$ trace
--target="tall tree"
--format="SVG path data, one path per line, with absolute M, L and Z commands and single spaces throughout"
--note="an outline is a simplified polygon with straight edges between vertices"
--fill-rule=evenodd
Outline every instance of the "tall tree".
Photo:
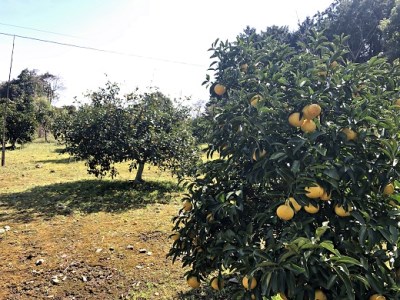
M 6 135 L 7 139 L 11 144 L 14 149 L 17 142 L 25 143 L 31 141 L 35 132 L 35 128 L 38 123 L 36 116 L 40 116 L 41 120 L 39 123 L 45 120 L 43 114 L 35 115 L 35 99 L 39 99 L 44 97 L 48 100 L 49 83 L 44 79 L 53 76 L 49 74 L 41 75 L 35 70 L 24 69 L 18 76 L 18 77 L 10 81 L 9 100 L 8 111 L 6 121 Z M 7 83 L 0 83 L 0 98 L 6 101 Z M 46 111 L 50 113 L 50 109 Z
M 298 34 L 306 32 L 311 28 L 319 30 L 325 30 L 325 34 L 329 39 L 333 39 L 335 35 L 345 35 L 351 37 L 346 41 L 350 51 L 346 57 L 351 60 L 357 62 L 363 62 L 383 52 L 384 48 L 384 34 L 380 27 L 381 21 L 389 18 L 392 10 L 395 4 L 395 0 L 335 0 L 326 10 L 317 14 L 312 18 L 307 18 L 300 26 Z

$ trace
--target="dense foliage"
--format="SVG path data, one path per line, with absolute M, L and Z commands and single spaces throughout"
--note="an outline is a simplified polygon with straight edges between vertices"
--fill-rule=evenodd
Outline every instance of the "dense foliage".
M 51 100 L 57 97 L 56 91 L 53 82 L 58 80 L 58 77 L 47 73 L 41 75 L 35 70 L 31 70 L 25 69 L 20 73 L 16 79 L 11 80 L 8 88 L 8 82 L 0 83 L 0 100 L 2 107 L 2 117 L 6 116 L 6 128 L 5 126 L 6 139 L 14 149 L 17 142 L 22 143 L 28 142 L 32 140 L 38 124 L 41 125 L 45 132 L 48 131 L 51 123 L 52 113 Z M 7 100 L 7 89 L 9 88 L 9 94 Z M 6 107 L 7 113 L 3 112 Z M 0 132 L 3 130 L 0 127 Z
M 217 276 L 214 287 L 221 288 L 224 279 L 236 277 L 240 284 L 233 287 L 238 292 L 233 297 L 260 299 L 281 293 L 290 299 L 365 299 L 376 294 L 392 299 L 400 295 L 396 275 L 400 266 L 398 245 L 400 213 L 397 205 L 399 197 L 394 194 L 394 185 L 399 178 L 399 149 L 400 66 L 398 60 L 391 64 L 384 58 L 373 57 L 365 63 L 356 63 L 345 59 L 348 38 L 337 36 L 331 42 L 319 33 L 312 33 L 297 47 L 293 47 L 271 36 L 255 40 L 241 36 L 234 42 L 216 42 L 212 45 L 214 78 L 208 78 L 212 93 L 211 101 L 214 107 L 213 132 L 208 154 L 221 157 L 206 163 L 196 180 L 188 184 L 189 194 L 184 200 L 184 206 L 174 220 L 174 242 L 169 254 L 174 260 L 180 257 L 184 266 L 188 266 L 188 284 L 193 287 L 210 276 Z
M 188 124 L 188 109 L 180 105 L 174 105 L 174 102 L 157 90 L 152 90 L 143 94 L 133 93 L 122 99 L 119 95 L 120 90 L 117 84 L 108 82 L 105 87 L 88 95 L 92 103 L 81 106 L 73 117 L 70 128 L 65 132 L 66 151 L 80 158 L 87 160 L 88 172 L 98 176 L 105 176 L 109 171 L 112 177 L 118 174 L 114 164 L 119 162 L 131 161 L 130 169 L 137 169 L 136 182 L 142 181 L 142 174 L 145 163 L 153 164 L 163 169 L 170 169 L 174 173 L 180 176 L 185 174 L 194 167 L 197 161 L 197 151 Z

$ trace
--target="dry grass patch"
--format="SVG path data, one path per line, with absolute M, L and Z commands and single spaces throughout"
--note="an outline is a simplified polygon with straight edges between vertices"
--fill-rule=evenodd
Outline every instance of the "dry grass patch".
M 181 207 L 180 198 L 182 191 L 170 174 L 151 167 L 145 169 L 144 176 L 146 183 L 135 187 L 128 180 L 134 176 L 128 172 L 128 162 L 119 166 L 120 175 L 116 181 L 108 178 L 100 180 L 86 174 L 84 162 L 72 160 L 65 154 L 60 154 L 61 146 L 38 141 L 27 145 L 22 149 L 6 152 L 6 167 L 0 170 L 0 229 L 10 225 L 10 230 L 0 236 L 0 293 L 0 299 L 212 299 L 206 290 L 189 292 L 179 263 L 172 265 L 171 260 L 166 258 L 171 242 L 169 238 L 172 225 L 171 219 Z

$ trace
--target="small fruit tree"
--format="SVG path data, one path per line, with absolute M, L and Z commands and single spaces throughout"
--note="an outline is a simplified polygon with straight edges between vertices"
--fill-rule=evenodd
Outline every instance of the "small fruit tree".
M 106 86 L 88 95 L 92 103 L 83 105 L 61 126 L 61 131 L 65 136 L 66 152 L 85 160 L 90 174 L 101 177 L 109 173 L 112 177 L 118 174 L 115 164 L 122 162 L 130 161 L 130 171 L 137 169 L 135 180 L 136 184 L 143 182 L 142 174 L 146 163 L 155 165 L 164 170 L 167 169 L 179 177 L 189 174 L 198 161 L 197 149 L 189 127 L 189 110 L 181 104 L 177 105 L 169 98 L 156 89 L 151 89 L 147 92 L 139 94 L 137 91 L 122 98 L 118 84 L 107 82 Z
M 188 185 L 189 193 L 179 214 L 174 219 L 174 242 L 169 254 L 174 259 L 181 257 L 184 266 L 191 266 L 187 274 L 189 285 L 195 287 L 214 276 L 219 284 L 211 283 L 220 289 L 228 277 L 235 277 L 239 284 L 230 284 L 237 294 L 232 296 L 247 299 L 265 299 L 278 294 L 284 299 L 391 299 L 399 295 L 396 273 L 400 266 L 399 249 L 399 231 L 400 213 L 395 188 L 400 175 L 399 157 L 400 101 L 400 67 L 398 61 L 391 65 L 383 58 L 375 57 L 365 63 L 356 64 L 344 60 L 346 37 L 340 36 L 329 42 L 322 34 L 313 32 L 295 49 L 269 36 L 254 42 L 251 36 L 239 38 L 234 42 L 216 42 L 212 45 L 215 79 L 209 79 L 213 93 L 211 99 L 215 104 L 215 113 L 212 143 L 209 148 L 209 155 L 220 154 L 220 158 L 207 162 L 196 180 Z

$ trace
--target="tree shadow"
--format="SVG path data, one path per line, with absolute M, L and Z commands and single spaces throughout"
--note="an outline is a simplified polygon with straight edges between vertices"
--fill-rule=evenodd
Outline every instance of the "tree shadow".
M 122 212 L 127 210 L 140 208 L 152 203 L 160 203 L 164 204 L 169 203 L 175 193 L 181 192 L 181 188 L 176 183 L 170 182 L 160 182 L 150 181 L 137 185 L 121 180 L 106 181 L 105 180 L 83 180 L 74 182 L 62 183 L 36 187 L 23 192 L 7 194 L 0 194 L 0 217 L 0 221 L 28 222 L 37 217 L 52 217 L 58 215 L 67 215 L 76 212 L 85 213 L 108 212 Z M 6 210 L 6 213 L 1 213 L 2 209 Z M 11 208 L 11 212 L 7 211 Z
M 71 157 L 69 158 L 52 159 L 44 160 L 38 160 L 35 162 L 40 163 L 47 163 L 60 164 L 64 164 L 73 163 L 77 161 L 77 160 Z
M 232 289 L 226 288 L 222 291 L 218 292 L 214 290 L 213 290 L 209 287 L 204 287 L 197 289 L 193 289 L 186 292 L 179 292 L 174 299 L 179 300 L 228 300 L 232 299 L 232 295 L 233 293 Z

